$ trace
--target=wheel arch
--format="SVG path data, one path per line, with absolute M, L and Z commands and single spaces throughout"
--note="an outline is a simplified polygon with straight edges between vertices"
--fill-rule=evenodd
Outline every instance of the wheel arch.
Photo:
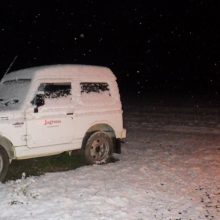
M 14 159 L 15 158 L 15 154 L 13 149 L 13 145 L 12 142 L 5 137 L 4 136 L 0 136 L 0 146 L 3 147 L 3 148 L 7 153 L 10 160 Z
M 81 149 L 83 149 L 84 148 L 86 143 L 88 139 L 93 133 L 98 131 L 102 131 L 106 133 L 111 137 L 114 142 L 116 137 L 114 129 L 109 124 L 103 123 L 97 123 L 99 124 L 95 124 L 90 127 L 85 133 L 82 143 Z

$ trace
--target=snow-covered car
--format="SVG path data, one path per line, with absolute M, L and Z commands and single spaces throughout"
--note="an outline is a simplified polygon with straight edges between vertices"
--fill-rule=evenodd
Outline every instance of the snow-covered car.
M 89 164 L 100 164 L 108 162 L 113 153 L 120 153 L 120 143 L 126 136 L 126 131 L 123 127 L 122 108 L 116 78 L 110 69 L 104 67 L 81 65 L 54 65 L 48 66 L 37 67 L 20 70 L 6 74 L 2 79 L 0 85 L 0 181 L 3 181 L 7 173 L 8 168 L 11 161 L 17 159 L 22 159 L 46 156 L 58 154 L 64 152 L 71 152 L 75 150 L 81 149 L 86 159 Z

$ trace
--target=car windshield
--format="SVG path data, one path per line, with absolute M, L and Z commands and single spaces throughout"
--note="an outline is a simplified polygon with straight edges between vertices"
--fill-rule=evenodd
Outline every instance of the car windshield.
M 0 110 L 4 110 L 6 108 L 15 109 L 19 108 L 22 104 L 25 98 L 29 88 L 31 80 L 29 79 L 17 79 L 13 80 L 9 80 L 2 83 L 0 83 Z

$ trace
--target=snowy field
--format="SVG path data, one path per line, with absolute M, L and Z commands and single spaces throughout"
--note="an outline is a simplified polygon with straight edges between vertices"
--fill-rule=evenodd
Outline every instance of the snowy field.
M 0 220 L 29 219 L 50 220 L 68 220 L 73 219 L 88 220 L 92 219 L 149 220 L 169 219 L 174 220 L 220 219 L 220 108 L 203 108 L 196 106 L 177 107 L 148 104 L 129 103 L 125 107 L 125 126 L 127 130 L 127 138 L 117 162 L 101 166 L 86 166 L 66 172 L 48 173 L 38 177 L 30 177 L 8 182 L 0 185 Z

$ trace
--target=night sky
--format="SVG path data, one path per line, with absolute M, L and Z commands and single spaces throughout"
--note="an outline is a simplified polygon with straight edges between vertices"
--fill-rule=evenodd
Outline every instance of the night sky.
M 0 56 L 1 62 L 0 69 L 2 76 L 15 56 L 18 56 L 11 70 L 19 69 L 34 66 L 64 63 L 102 65 L 112 68 L 117 77 L 122 95 L 143 96 L 147 94 L 186 94 L 190 97 L 197 95 L 205 96 L 220 100 L 220 1 L 205 0 L 157 1 L 138 0 L 134 1 L 97 1 L 93 0 L 75 1 L 56 0 L 52 1 L 21 1 L 7 0 L 0 6 Z

